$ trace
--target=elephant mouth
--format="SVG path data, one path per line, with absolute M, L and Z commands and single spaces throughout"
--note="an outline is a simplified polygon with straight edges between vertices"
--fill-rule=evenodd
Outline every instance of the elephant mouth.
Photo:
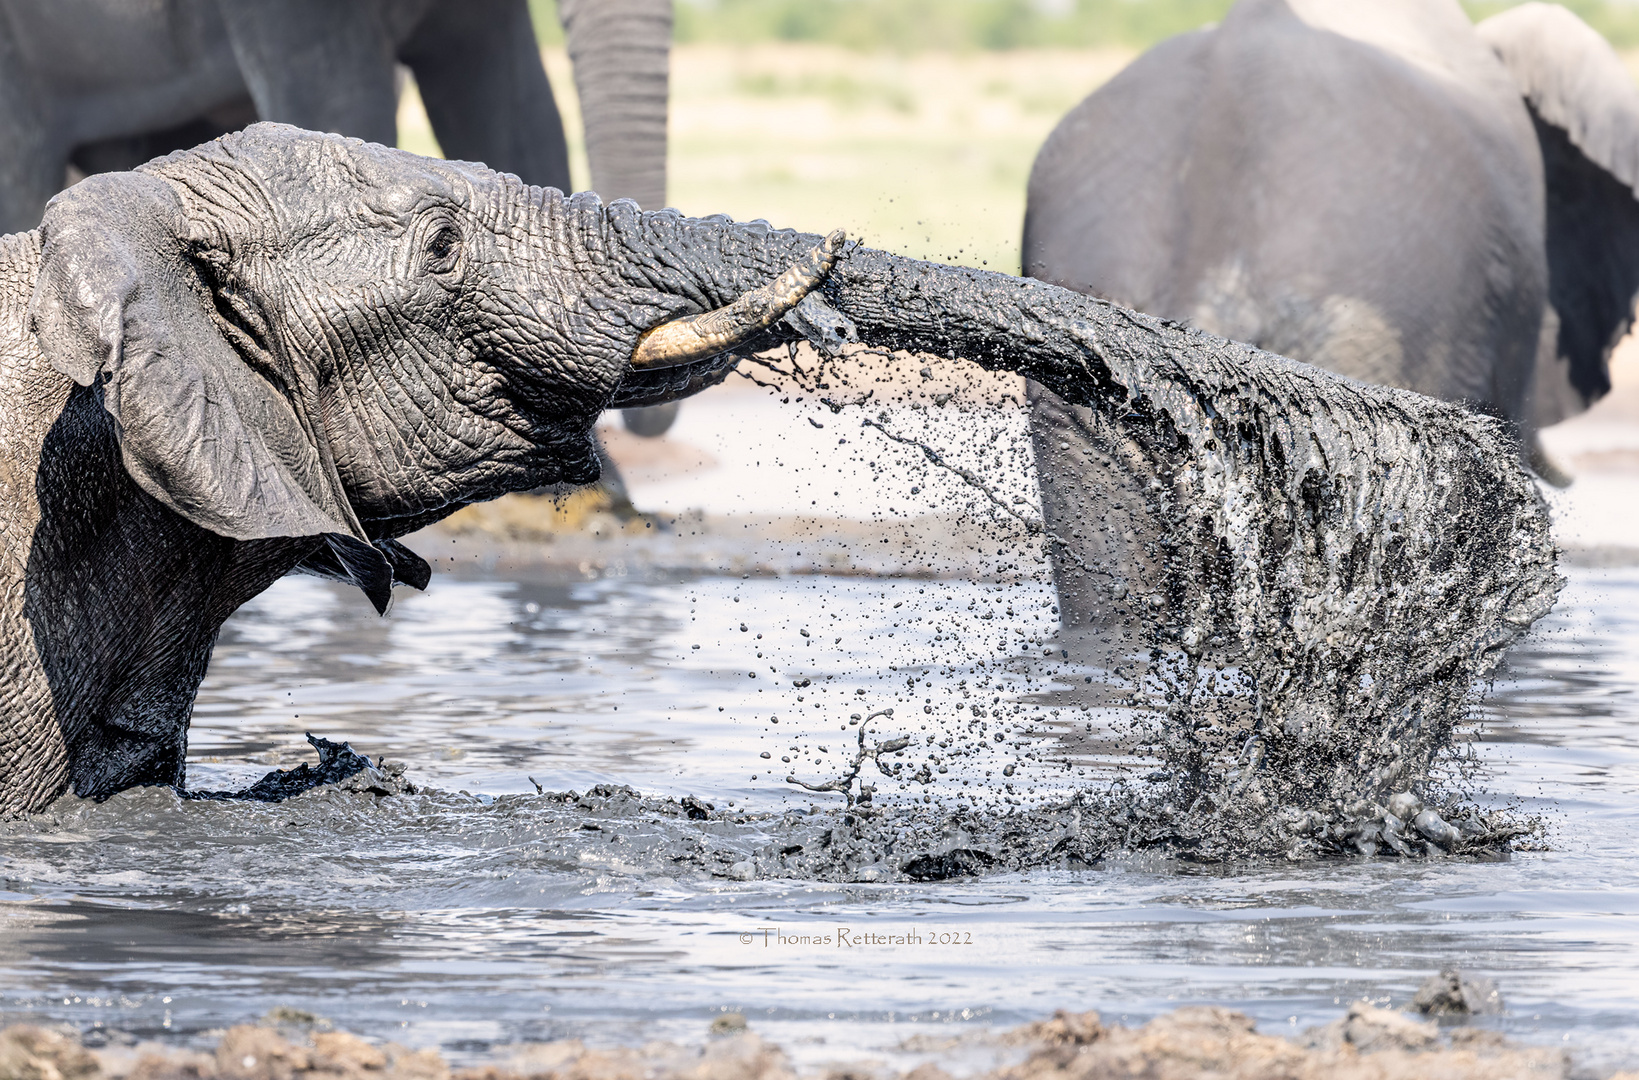
M 703 359 L 671 366 L 629 370 L 617 387 L 607 408 L 635 408 L 664 404 L 683 399 L 723 382 L 734 371 L 742 356 L 734 351 L 715 353 Z
M 733 351 L 784 318 L 826 279 L 842 257 L 847 234 L 839 228 L 798 259 L 774 281 L 748 291 L 729 304 L 712 311 L 665 322 L 646 331 L 638 341 L 631 360 L 632 370 L 639 371 L 688 367 Z

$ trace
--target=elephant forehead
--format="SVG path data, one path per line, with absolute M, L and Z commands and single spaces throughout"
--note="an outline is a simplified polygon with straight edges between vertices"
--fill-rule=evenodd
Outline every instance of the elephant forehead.
M 349 223 L 402 220 L 431 203 L 471 206 L 475 184 L 482 184 L 496 175 L 483 167 L 428 158 L 378 144 L 276 124 L 258 123 L 219 141 L 222 154 L 255 180 L 289 225 L 320 224 L 343 220 Z
M 280 190 L 286 204 L 281 215 L 297 232 L 347 230 L 364 235 L 379 229 L 391 236 L 409 227 L 417 215 L 440 205 L 460 212 L 474 205 L 472 185 L 458 171 L 433 160 L 361 143 L 364 149 L 389 153 L 395 157 L 380 161 L 377 154 L 349 155 L 349 160 L 329 162 L 328 176 L 318 170 Z
M 140 169 L 170 181 L 192 225 L 195 241 L 237 253 L 284 252 L 306 247 L 329 258 L 346 252 L 364 259 L 364 268 L 380 271 L 421 212 L 440 205 L 462 212 L 477 203 L 477 188 L 494 185 L 495 175 L 481 166 L 447 163 L 378 145 L 276 124 L 260 123 L 216 141 L 145 165 Z

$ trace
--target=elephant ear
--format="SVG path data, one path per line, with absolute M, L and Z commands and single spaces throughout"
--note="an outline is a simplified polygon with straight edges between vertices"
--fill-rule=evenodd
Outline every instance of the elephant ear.
M 1629 329 L 1639 283 L 1639 91 L 1612 47 L 1594 30 L 1562 6 L 1534 2 L 1520 5 L 1479 24 L 1476 31 L 1497 55 L 1518 86 L 1532 116 L 1543 157 L 1547 195 L 1546 235 L 1551 309 L 1538 361 L 1532 420 L 1543 427 L 1582 410 L 1610 389 L 1608 359 L 1614 346 Z
M 235 540 L 321 536 L 347 579 L 360 586 L 380 612 L 389 604 L 393 574 L 386 556 L 371 543 L 348 502 L 317 427 L 304 423 L 287 391 L 241 356 L 218 326 L 215 300 L 188 247 L 188 225 L 181 203 L 165 181 L 141 174 L 117 173 L 91 177 L 51 200 L 41 226 L 43 249 L 30 309 L 31 326 L 46 360 L 81 385 L 95 387 L 114 422 L 124 466 L 136 483 L 171 510 L 204 529 Z

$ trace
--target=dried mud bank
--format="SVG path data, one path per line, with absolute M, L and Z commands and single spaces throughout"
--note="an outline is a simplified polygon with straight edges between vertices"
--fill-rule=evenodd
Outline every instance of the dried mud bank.
M 905 1073 L 880 1061 L 839 1062 L 806 1074 L 820 1080 L 949 1080 L 948 1065 L 979 1080 L 1221 1080 L 1227 1078 L 1274 1080 L 1562 1080 L 1573 1075 L 1567 1054 L 1560 1050 L 1519 1046 L 1485 1029 L 1461 1027 L 1443 1031 L 1435 1023 L 1360 1002 L 1338 1020 L 1293 1040 L 1258 1033 L 1250 1017 L 1219 1007 L 1182 1008 L 1136 1028 L 1104 1024 L 1097 1013 L 1067 1013 L 1003 1033 L 944 1040 L 913 1037 L 895 1053 L 924 1060 Z M 798 1080 L 799 1073 L 782 1049 L 751 1031 L 740 1014 L 720 1015 L 704 1042 L 689 1046 L 658 1042 L 635 1048 L 593 1048 L 572 1040 L 499 1049 L 488 1063 L 453 1070 L 436 1050 L 412 1051 L 392 1043 L 379 1047 L 289 1009 L 259 1025 L 240 1025 L 223 1032 L 213 1049 L 195 1050 L 149 1044 L 90 1051 L 62 1032 L 18 1024 L 0 1032 L 0 1080 Z M 980 1042 L 1002 1047 L 1011 1063 L 984 1073 L 961 1068 L 962 1053 Z M 1610 1080 L 1632 1080 L 1638 1074 L 1622 1073 Z

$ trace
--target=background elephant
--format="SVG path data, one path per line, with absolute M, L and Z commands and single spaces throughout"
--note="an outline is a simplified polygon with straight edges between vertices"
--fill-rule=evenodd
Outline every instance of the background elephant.
M 537 47 L 526 0 L 166 0 L 137 6 L 121 0 L 0 0 L 0 141 L 9 151 L 0 164 L 0 234 L 36 226 L 47 199 L 62 186 L 69 166 L 84 174 L 130 169 L 153 157 L 192 146 L 261 118 L 391 145 L 396 142 L 396 62 L 413 70 L 435 134 L 447 155 L 516 174 L 531 184 L 572 190 L 563 126 Z M 632 198 L 649 209 L 665 205 L 671 0 L 563 0 L 559 8 L 582 107 L 592 185 L 605 199 Z M 629 413 L 627 426 L 652 435 L 664 432 L 677 408 L 673 405 Z M 618 511 L 631 512 L 618 471 L 604 454 L 603 484 Z
M 396 140 L 397 93 L 393 66 L 400 61 L 414 72 L 435 134 L 447 155 L 516 174 L 531 184 L 571 190 L 564 131 L 537 47 L 526 0 L 166 0 L 134 5 L 122 0 L 0 0 L 0 140 L 9 150 L 0 167 L 0 234 L 32 229 L 71 162 L 87 173 L 132 168 L 152 157 L 196 144 L 260 118 L 392 145 Z M 607 200 L 628 197 L 651 209 L 664 205 L 671 0 L 563 0 L 559 8 L 581 100 L 593 186 Z
M 1142 56 L 1065 117 L 1040 152 L 1031 175 L 1023 245 L 1025 273 L 1353 376 L 1466 403 L 1517 422 L 1530 452 L 1535 430 L 1581 410 L 1607 391 L 1609 351 L 1628 328 L 1639 281 L 1639 92 L 1606 42 L 1562 7 L 1527 3 L 1474 27 L 1454 0 L 1240 0 L 1221 25 L 1171 39 Z M 1065 631 L 1072 638 L 1125 625 L 1156 589 L 1155 497 L 1168 479 L 1143 472 L 1131 447 L 1103 418 L 1031 389 L 1033 434 Z

